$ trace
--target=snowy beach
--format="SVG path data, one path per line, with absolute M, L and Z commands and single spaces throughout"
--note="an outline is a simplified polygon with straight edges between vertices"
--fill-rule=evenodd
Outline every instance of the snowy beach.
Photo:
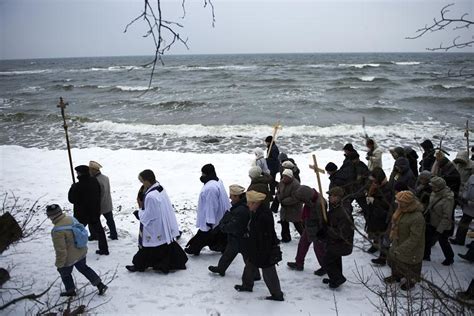
M 110 276 L 117 269 L 116 277 L 110 284 L 105 297 L 93 296 L 90 306 L 102 305 L 91 311 L 98 314 L 169 315 L 235 315 L 239 314 L 252 315 L 336 315 L 335 304 L 340 315 L 363 315 L 376 314 L 377 297 L 369 292 L 356 278 L 357 269 L 368 275 L 374 274 L 369 260 L 374 257 L 359 248 L 368 249 L 369 243 L 356 234 L 354 251 L 351 255 L 343 258 L 344 273 L 349 281 L 336 290 L 330 290 L 313 272 L 318 266 L 312 249 L 308 252 L 304 272 L 292 271 L 287 268 L 286 261 L 293 261 L 299 237 L 296 231 L 292 231 L 293 241 L 282 245 L 283 259 L 277 268 L 285 298 L 284 302 L 270 302 L 263 299 L 269 292 L 262 281 L 256 282 L 253 293 L 239 293 L 233 289 L 234 284 L 239 284 L 244 264 L 240 256 L 235 259 L 224 277 L 213 275 L 207 270 L 207 266 L 216 264 L 221 255 L 205 249 L 198 258 L 190 255 L 186 270 L 164 275 L 150 271 L 143 273 L 130 273 L 123 267 L 129 264 L 137 249 L 138 222 L 132 214 L 136 207 L 136 195 L 140 185 L 137 177 L 139 172 L 148 168 L 154 170 L 158 180 L 167 191 L 176 209 L 178 221 L 183 234 L 179 242 L 183 247 L 196 231 L 195 224 L 197 199 L 202 185 L 199 180 L 201 166 L 207 163 L 215 164 L 217 174 L 226 186 L 237 184 L 247 187 L 249 183 L 248 171 L 254 157 L 249 153 L 230 154 L 216 153 L 210 154 L 120 149 L 88 148 L 72 150 L 74 165 L 86 164 L 91 160 L 99 161 L 103 166 L 103 173 L 110 178 L 115 218 L 120 240 L 109 242 L 110 256 L 96 256 L 97 242 L 89 242 L 88 264 L 100 274 Z M 0 149 L 1 168 L 0 179 L 0 191 L 11 199 L 14 193 L 28 207 L 39 198 L 39 205 L 58 203 L 71 214 L 72 205 L 66 200 L 71 181 L 66 151 L 3 145 Z M 58 277 L 54 264 L 54 252 L 49 233 L 52 224 L 47 220 L 37 239 L 11 247 L 0 258 L 0 267 L 12 267 L 12 280 L 35 280 L 32 291 L 40 292 Z M 456 256 L 454 265 L 447 267 L 440 265 L 443 257 L 439 246 L 434 246 L 431 262 L 423 262 L 423 274 L 436 280 L 451 275 L 459 280 L 460 287 L 465 288 L 472 277 L 472 265 Z M 300 167 L 302 184 L 316 187 L 316 176 L 307 166 L 312 161 L 310 154 L 291 155 Z M 324 150 L 316 152 L 320 167 L 333 160 L 339 167 L 344 157 L 341 151 Z M 6 315 L 23 315 L 31 303 L 22 301 L 1 312 Z M 386 151 L 383 157 L 384 170 L 388 173 L 392 170 L 393 160 Z M 87 279 L 75 272 L 76 281 L 79 288 L 87 283 Z M 374 276 L 368 283 L 375 288 L 386 286 Z M 60 293 L 60 281 L 56 281 L 49 295 L 56 296 Z M 466 247 L 453 245 L 454 253 L 465 253 Z M 322 188 L 328 189 L 328 177 L 322 174 Z M 45 219 L 44 209 L 39 209 L 37 218 Z M 355 148 L 363 153 L 363 144 L 354 144 Z M 388 266 L 380 269 L 386 275 L 390 274 Z M 361 216 L 356 216 L 356 222 L 361 222 Z M 277 234 L 281 228 L 276 224 Z M 91 290 L 91 286 L 87 285 L 86 290 Z

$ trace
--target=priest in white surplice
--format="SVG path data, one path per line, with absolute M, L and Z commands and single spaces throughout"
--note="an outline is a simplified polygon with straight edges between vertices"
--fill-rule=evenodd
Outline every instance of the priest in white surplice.
M 226 212 L 230 209 L 231 205 L 226 191 L 223 182 L 217 177 L 215 169 L 212 164 L 206 164 L 201 168 L 202 174 L 200 180 L 204 185 L 200 193 L 198 202 L 196 226 L 199 230 L 196 234 L 188 243 L 185 249 L 186 253 L 195 255 L 199 255 L 203 247 L 208 246 L 211 250 L 222 251 L 225 249 L 226 235 L 216 229 L 220 221 Z
M 184 269 L 187 257 L 181 247 L 175 241 L 180 234 L 173 206 L 164 188 L 157 182 L 153 171 L 149 170 L 144 170 L 139 175 L 139 179 L 142 183 L 144 187 L 145 193 L 143 208 L 134 213 L 140 221 L 139 240 L 139 250 L 132 260 L 133 264 L 125 267 L 132 272 L 138 271 L 142 272 L 151 267 L 156 270 L 167 273 L 171 270 Z

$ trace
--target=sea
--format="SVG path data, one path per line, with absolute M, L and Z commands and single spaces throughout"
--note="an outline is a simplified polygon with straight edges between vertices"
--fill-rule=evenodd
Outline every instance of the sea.
M 252 152 L 255 147 L 263 147 L 265 137 L 273 134 L 274 126 L 279 124 L 275 139 L 281 151 L 289 153 L 308 153 L 323 149 L 341 150 L 345 143 L 352 142 L 355 148 L 364 149 L 365 136 L 373 138 L 383 148 L 410 146 L 419 151 L 418 144 L 427 138 L 451 152 L 466 148 L 465 130 L 467 121 L 474 127 L 474 53 L 329 53 L 322 54 L 191 55 L 169 55 L 164 57 L 164 64 L 157 65 L 150 87 L 151 58 L 146 56 L 17 60 L 0 60 L 0 145 L 19 145 L 27 148 L 66 149 L 65 135 L 61 113 L 57 105 L 61 96 L 68 104 L 65 111 L 70 141 L 73 148 L 90 148 L 127 149 L 206 153 L 231 153 Z

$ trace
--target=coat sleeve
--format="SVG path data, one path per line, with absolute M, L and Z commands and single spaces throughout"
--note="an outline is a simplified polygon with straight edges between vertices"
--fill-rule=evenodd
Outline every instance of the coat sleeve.
M 282 197 L 282 199 L 280 199 L 280 204 L 283 206 L 287 206 L 294 205 L 299 203 L 299 200 L 294 197 L 294 192 L 298 189 L 299 185 L 295 185 L 295 183 L 294 181 L 291 185 L 290 192 L 289 196 L 285 197 Z M 297 180 L 292 180 L 295 181 Z
M 152 198 L 145 198 L 144 210 L 139 210 L 139 217 L 140 221 L 144 226 L 148 226 L 152 221 L 157 219 L 159 213 L 155 210 L 160 210 L 161 208 L 160 202 L 156 199 Z
M 78 187 L 76 183 L 70 187 L 68 194 L 68 199 L 70 203 L 75 204 L 78 200 Z
M 210 224 L 215 225 L 217 224 L 216 214 L 219 209 L 219 192 L 217 188 L 211 188 L 213 189 L 207 191 L 206 193 L 205 214 L 206 224 Z
M 451 227 L 452 222 L 451 217 L 453 210 L 453 205 L 454 201 L 452 197 L 448 198 L 437 206 L 441 208 L 442 208 L 442 216 L 440 222 L 436 228 L 436 231 L 441 234 L 445 231 L 450 229 Z
M 55 250 L 56 256 L 55 266 L 58 268 L 61 268 L 65 266 L 67 258 L 67 247 L 66 240 L 64 232 L 59 231 L 57 232 L 53 232 L 52 236 L 53 244 Z

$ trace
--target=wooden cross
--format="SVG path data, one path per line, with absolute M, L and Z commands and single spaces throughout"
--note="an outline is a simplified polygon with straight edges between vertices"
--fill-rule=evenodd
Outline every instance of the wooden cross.
M 60 97 L 59 104 L 56 106 L 61 109 L 61 113 L 63 120 L 63 127 L 65 131 L 66 142 L 67 146 L 69 161 L 70 169 L 73 183 L 75 183 L 75 179 L 74 176 L 72 159 L 70 145 L 68 134 L 68 128 L 65 115 L 65 109 L 68 104 L 68 103 L 64 101 L 62 97 Z
M 468 156 L 470 151 L 469 138 L 469 120 L 467 120 L 466 123 L 466 127 L 464 135 L 466 138 L 467 144 L 467 148 Z
M 271 149 L 272 146 L 275 141 L 276 135 L 278 130 L 282 128 L 280 121 L 277 121 L 277 123 L 273 125 L 273 129 L 272 140 L 268 148 L 267 153 L 267 157 L 268 159 Z
M 316 174 L 320 196 L 321 209 L 324 220 L 327 222 L 327 214 L 324 202 L 323 196 L 323 192 L 320 177 L 320 173 L 325 174 L 325 170 L 318 167 L 316 156 L 315 154 L 312 155 L 313 159 L 313 163 L 315 164 L 308 166 L 312 169 L 313 169 Z

